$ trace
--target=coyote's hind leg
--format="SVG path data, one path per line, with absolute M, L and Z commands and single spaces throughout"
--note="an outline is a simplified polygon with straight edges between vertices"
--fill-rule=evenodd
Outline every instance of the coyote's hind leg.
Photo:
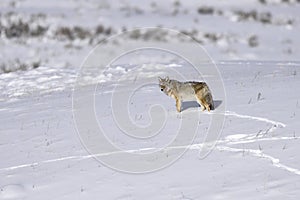
M 209 111 L 210 111 L 210 107 L 209 104 L 207 104 L 205 100 L 202 98 L 201 99 L 201 95 L 197 95 L 197 99 L 198 105 L 199 103 L 202 108 L 202 111 L 206 110 L 205 109 Z

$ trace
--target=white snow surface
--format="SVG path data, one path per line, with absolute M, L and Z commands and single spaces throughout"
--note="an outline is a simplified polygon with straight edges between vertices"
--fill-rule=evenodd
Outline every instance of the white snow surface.
M 109 85 L 96 92 L 96 116 L 100 122 L 105 122 L 103 128 L 111 141 L 125 151 L 144 153 L 165 147 L 174 136 L 174 128 L 178 127 L 181 118 L 185 118 L 189 112 L 199 112 L 202 116 L 196 138 L 182 157 L 170 166 L 151 173 L 133 174 L 116 171 L 104 165 L 87 152 L 81 143 L 74 124 L 72 110 L 72 90 L 67 88 L 38 95 L 24 95 L 15 99 L 2 101 L 0 113 L 1 118 L 0 137 L 1 160 L 0 165 L 0 195 L 1 199 L 169 199 L 295 199 L 299 196 L 300 172 L 298 151 L 299 147 L 299 81 L 298 76 L 300 62 L 248 62 L 221 61 L 217 65 L 223 78 L 227 99 L 218 99 L 218 94 L 215 94 L 216 99 L 227 105 L 225 115 L 225 121 L 222 132 L 213 151 L 203 159 L 198 158 L 209 123 L 209 116 L 215 113 L 202 112 L 196 105 L 186 105 L 184 111 L 180 114 L 175 111 L 174 101 L 161 93 L 156 84 L 142 89 L 133 98 L 134 105 L 130 106 L 132 119 L 141 124 L 149 123 L 147 113 L 150 106 L 158 102 L 166 108 L 169 126 L 157 136 L 143 141 L 126 136 L 117 130 L 112 117 L 110 105 L 106 100 L 114 89 Z M 125 72 L 127 67 L 119 65 L 110 71 Z M 180 64 L 170 63 L 168 67 L 183 68 Z M 82 95 L 91 95 L 89 90 L 83 90 Z M 40 75 L 39 79 L 50 77 L 47 73 L 45 76 Z M 55 85 L 56 78 L 48 80 Z M 126 159 L 119 161 L 126 163 Z
M 0 26 L 7 27 L 21 20 L 29 26 L 30 31 L 34 31 L 39 26 L 46 28 L 45 32 L 38 36 L 29 36 L 25 32 L 21 38 L 7 38 L 4 27 L 1 31 L 1 37 L 0 44 L 2 48 L 0 59 L 7 67 L 12 68 L 16 59 L 26 63 L 41 61 L 41 65 L 53 67 L 78 66 L 93 47 L 108 36 L 101 33 L 96 33 L 96 27 L 101 26 L 106 30 L 111 29 L 111 35 L 138 28 L 149 27 L 160 27 L 174 29 L 190 35 L 201 42 L 215 60 L 226 60 L 230 59 L 239 60 L 263 60 L 292 61 L 299 60 L 300 43 L 299 34 L 299 1 L 293 0 L 286 1 L 266 0 L 264 5 L 257 0 L 245 0 L 241 2 L 234 0 L 205 0 L 200 2 L 195 0 L 178 1 L 138 0 L 114 0 L 110 1 L 106 0 L 75 0 L 53 1 L 47 0 L 42 2 L 37 0 L 9 0 L 0 2 Z M 68 35 L 55 35 L 59 28 L 71 28 L 78 27 L 90 33 L 85 34 L 75 33 L 72 39 L 67 39 Z M 211 14 L 201 14 L 201 8 L 212 8 Z M 117 45 L 123 45 L 122 41 Z

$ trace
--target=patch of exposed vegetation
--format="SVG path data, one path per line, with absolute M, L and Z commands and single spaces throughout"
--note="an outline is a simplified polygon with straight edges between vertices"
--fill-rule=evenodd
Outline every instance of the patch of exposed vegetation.
M 239 11 L 234 11 L 234 13 L 237 17 L 237 20 L 240 21 L 255 21 L 260 22 L 264 24 L 271 24 L 272 22 L 272 14 L 269 12 L 258 12 L 255 10 L 247 11 L 237 10 Z
M 275 3 L 278 4 L 291 4 L 300 3 L 300 0 L 282 0 Z M 274 4 L 275 2 L 269 2 L 269 0 L 258 0 L 259 3 L 266 5 L 266 4 L 270 4 L 270 3 Z
M 233 11 L 233 13 L 236 17 L 238 22 L 246 22 L 250 21 L 257 22 L 264 24 L 269 24 L 283 26 L 292 26 L 294 23 L 294 19 L 287 17 L 279 16 L 281 17 L 274 17 L 271 12 L 265 11 L 267 12 L 259 12 L 255 10 L 246 11 L 240 10 L 235 10 L 237 11 Z
M 210 15 L 214 14 L 215 10 L 213 7 L 207 6 L 203 6 L 198 8 L 198 13 L 204 15 Z
M 254 35 L 253 35 L 249 37 L 248 40 L 248 45 L 251 47 L 257 47 L 259 45 L 258 36 Z
M 9 73 L 17 71 L 24 71 L 32 69 L 36 69 L 36 68 L 40 67 L 41 63 L 41 61 L 26 62 L 22 62 L 18 59 L 15 59 L 17 60 L 7 62 L 5 63 L 1 63 L 0 66 L 0 74 L 5 73 Z
M 14 13 L 8 13 L 4 15 L 0 15 L 0 34 L 7 39 L 25 39 L 39 37 L 50 37 L 50 39 L 58 40 L 63 41 L 72 41 L 77 39 L 81 40 L 88 39 L 92 40 L 96 39 L 100 35 L 108 36 L 115 32 L 111 27 L 105 27 L 101 24 L 95 27 L 84 27 L 79 25 L 75 26 L 61 26 L 53 28 L 50 28 L 50 24 L 46 22 L 47 16 L 40 14 L 35 15 L 31 15 L 27 18 L 23 18 Z

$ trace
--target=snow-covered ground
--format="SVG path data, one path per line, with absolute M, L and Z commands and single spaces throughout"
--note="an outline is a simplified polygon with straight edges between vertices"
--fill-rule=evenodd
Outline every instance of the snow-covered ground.
M 200 112 L 199 128 L 194 141 L 183 156 L 170 166 L 154 172 L 137 175 L 116 171 L 104 165 L 87 152 L 81 143 L 74 124 L 72 109 L 72 90 L 66 90 L 38 96 L 26 96 L 20 100 L 1 102 L 1 170 L 1 190 L 0 194 L 2 199 L 16 199 L 26 197 L 30 199 L 91 199 L 95 198 L 108 199 L 263 199 L 296 199 L 299 195 L 300 174 L 299 151 L 299 93 L 298 84 L 299 62 L 290 63 L 268 62 L 223 62 L 218 64 L 221 73 L 223 78 L 227 96 L 226 101 L 227 106 L 225 114 L 226 118 L 222 133 L 213 151 L 204 159 L 199 159 L 199 152 L 209 124 L 209 116 L 207 112 L 202 113 L 195 105 L 186 105 L 186 109 L 180 114 L 176 113 L 173 100 L 162 94 L 156 85 L 143 88 L 133 97 L 132 118 L 140 124 L 148 122 L 147 113 L 150 104 L 158 103 L 164 106 L 168 115 L 168 123 L 159 136 L 141 141 L 121 134 L 113 120 L 110 102 L 106 100 L 112 92 L 112 88 L 104 88 L 102 93 L 96 92 L 96 99 L 102 103 L 96 104 L 97 119 L 101 122 L 107 136 L 115 144 L 126 150 L 135 150 L 140 153 L 150 148 L 154 150 L 167 145 L 176 136 L 176 132 L 181 119 L 187 117 L 190 112 Z M 83 95 L 92 95 L 93 91 L 84 90 Z M 119 162 L 127 163 L 126 157 Z M 96 142 L 101 146 L 101 141 Z
M 0 28 L 1 34 L 0 71 L 12 71 L 23 67 L 30 68 L 34 66 L 48 66 L 52 67 L 78 66 L 93 47 L 100 41 L 114 34 L 140 27 L 161 27 L 174 29 L 190 35 L 203 44 L 215 60 L 244 59 L 290 61 L 298 60 L 300 42 L 298 35 L 300 30 L 299 21 L 299 0 L 245 0 L 241 2 L 234 0 L 206 0 L 201 2 L 193 0 L 180 1 L 136 0 L 127 1 L 123 0 L 102 1 L 94 0 L 85 1 L 81 0 L 48 1 L 28 0 L 7 0 L 0 2 Z M 132 39 L 141 39 L 138 33 L 132 35 Z M 162 40 L 166 37 L 160 33 L 158 39 Z
M 0 184 L 0 199 L 205 199 L 298 199 L 300 195 L 299 116 L 300 107 L 299 96 L 299 46 L 299 1 L 262 0 L 232 1 L 160 1 L 98 1 L 68 0 L 64 1 L 10 0 L 0 2 L 0 29 L 1 33 L 0 72 Z M 98 67 L 106 64 L 107 59 L 119 49 L 131 44 L 175 44 L 178 50 L 185 49 L 193 57 L 202 58 L 206 61 L 195 65 L 207 67 L 216 66 L 201 53 L 192 48 L 195 41 L 172 35 L 165 29 L 155 32 L 138 30 L 130 33 L 128 37 L 105 42 L 102 47 L 106 50 L 97 54 L 96 64 L 84 59 L 97 43 L 124 30 L 152 26 L 159 26 L 185 32 L 204 46 L 217 66 L 221 79 L 204 74 L 200 77 L 186 60 L 164 51 L 156 51 L 149 54 L 142 50 L 120 57 L 110 64 L 103 73 Z M 163 94 L 157 84 L 157 76 L 168 76 L 184 81 L 189 80 L 209 81 L 217 108 L 210 113 L 201 111 L 195 102 L 184 102 L 182 114 L 176 112 L 174 100 Z M 201 156 L 214 116 L 224 116 L 225 120 L 213 150 L 205 157 Z M 93 140 L 93 122 L 97 122 L 106 138 L 123 151 L 110 151 L 103 140 Z M 156 135 L 139 135 L 141 128 L 153 123 L 164 124 Z M 152 171 L 138 174 L 132 173 L 140 163 L 129 158 L 127 153 L 142 155 L 141 163 L 146 163 L 139 172 Z M 116 120 L 123 120 L 125 115 L 135 126 L 126 132 L 121 126 Z M 185 130 L 186 136 L 181 137 L 176 133 L 186 122 L 196 122 L 196 126 L 187 126 Z M 129 101 L 125 102 L 126 108 L 116 101 L 133 89 Z M 92 108 L 94 120 L 90 115 L 79 115 L 78 110 L 84 111 Z M 215 81 L 222 81 L 224 88 L 214 88 Z M 92 70 L 82 71 L 86 64 L 92 64 Z M 105 151 L 93 152 L 93 147 L 98 147 Z M 145 157 L 148 153 L 156 153 L 157 157 Z M 129 76 L 136 69 L 139 76 Z M 185 152 L 178 159 L 175 154 Z M 219 89 L 224 89 L 226 95 L 222 95 Z M 159 109 L 154 105 L 160 105 L 164 110 Z M 195 133 L 192 139 L 187 137 Z M 88 137 L 88 145 L 84 139 Z

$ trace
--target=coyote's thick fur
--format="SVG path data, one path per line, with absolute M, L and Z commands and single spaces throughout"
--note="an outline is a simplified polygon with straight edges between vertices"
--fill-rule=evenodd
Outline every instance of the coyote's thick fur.
M 159 84 L 161 91 L 162 91 L 167 95 L 175 99 L 176 101 L 176 108 L 178 112 L 181 112 L 181 105 L 182 101 L 197 101 L 200 106 L 201 104 L 202 110 L 203 112 L 205 109 L 209 111 L 214 109 L 214 105 L 212 95 L 210 90 L 208 86 L 205 82 L 197 82 L 193 81 L 185 82 L 180 82 L 176 80 L 172 80 L 168 77 L 164 78 L 159 77 Z

